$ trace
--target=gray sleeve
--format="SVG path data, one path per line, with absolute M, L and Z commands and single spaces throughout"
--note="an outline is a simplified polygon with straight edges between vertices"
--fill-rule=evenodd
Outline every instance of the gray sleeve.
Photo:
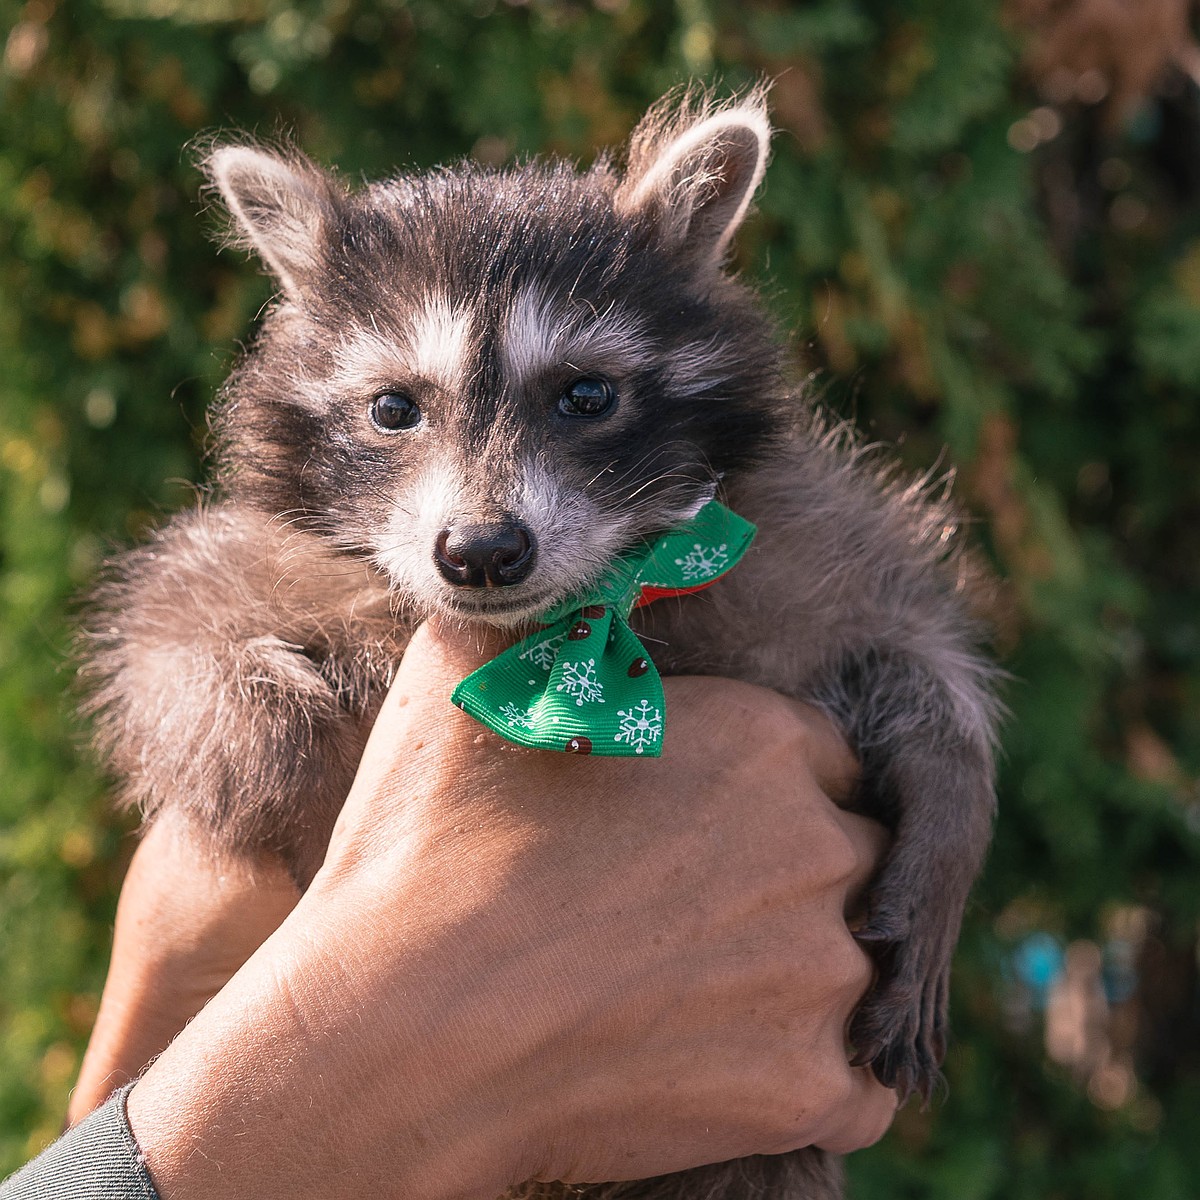
M 0 1200 L 159 1200 L 126 1117 L 127 1086 L 79 1124 L 71 1129 L 14 1175 L 0 1184 Z

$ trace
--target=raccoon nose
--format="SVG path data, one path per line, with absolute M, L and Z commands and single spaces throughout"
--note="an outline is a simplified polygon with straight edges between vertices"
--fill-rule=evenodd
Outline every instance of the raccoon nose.
M 532 532 L 522 523 L 514 518 L 505 518 L 499 521 L 481 524 L 457 526 L 442 531 L 436 540 L 434 557 L 440 572 L 447 581 L 457 586 L 480 587 L 496 587 L 514 585 L 525 579 L 533 567 L 536 553 Z

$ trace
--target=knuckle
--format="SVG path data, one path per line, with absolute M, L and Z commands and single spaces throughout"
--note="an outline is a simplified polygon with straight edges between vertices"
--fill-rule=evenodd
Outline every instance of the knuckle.
M 773 693 L 754 689 L 748 694 L 743 694 L 734 709 L 738 719 L 730 732 L 737 737 L 751 739 L 758 751 L 773 755 L 782 753 L 795 757 L 798 753 L 796 722 L 783 697 Z
M 869 987 L 873 977 L 874 969 L 870 959 L 846 929 L 833 943 L 827 968 L 831 989 L 835 995 L 845 1000 L 851 1005 L 856 1004 Z
M 794 1121 L 796 1114 L 802 1114 L 802 1124 L 808 1132 L 842 1120 L 853 1097 L 854 1081 L 840 1039 L 831 1036 L 820 1039 L 819 1044 L 794 1053 L 792 1064 L 792 1081 L 787 1091 L 790 1104 L 788 1110 Z M 796 1136 L 797 1127 L 793 1122 L 785 1129 L 781 1127 L 780 1132 Z
M 794 957 L 794 976 L 815 1011 L 827 1014 L 831 1020 L 845 1020 L 870 986 L 874 973 L 874 967 L 869 957 L 856 942 L 839 914 L 829 916 L 819 933 L 811 923 L 802 935 L 804 939 L 803 954 Z
M 824 1102 L 827 1110 L 836 1113 L 843 1113 L 852 1102 L 854 1091 L 854 1083 L 850 1068 L 844 1061 L 844 1054 L 839 1051 L 840 1056 L 843 1060 L 837 1067 L 828 1069 L 824 1081 Z
M 835 814 L 831 812 L 820 828 L 821 837 L 818 849 L 818 859 L 831 886 L 848 884 L 860 870 L 860 856 L 857 846 Z
M 764 1130 L 764 1144 L 773 1147 L 767 1153 L 785 1153 L 807 1144 L 811 1139 L 812 1114 L 814 1105 L 812 1085 L 804 1087 L 794 1084 L 780 1093 L 781 1099 L 768 1128 Z
M 799 743 L 798 722 L 785 698 L 770 690 L 735 680 L 690 677 L 666 679 L 665 686 L 677 716 L 677 734 L 707 748 L 710 755 L 722 751 L 741 758 L 749 746 L 754 746 L 754 761 L 761 766 L 778 760 L 799 761 L 804 755 Z
M 860 1147 L 864 1149 L 879 1142 L 889 1130 L 893 1122 L 896 1109 L 895 1103 L 889 1104 L 880 1104 L 864 1127 Z
M 835 902 L 831 906 L 840 912 L 845 898 L 864 871 L 859 849 L 839 820 L 837 813 L 823 797 L 816 797 L 804 807 L 802 836 L 797 838 L 795 844 L 799 851 L 798 879 L 811 897 L 828 896 Z
M 845 1067 L 837 1078 L 825 1081 L 825 1100 L 816 1115 L 817 1131 L 811 1143 L 822 1149 L 838 1154 L 846 1154 L 871 1146 L 884 1137 L 893 1122 L 898 1106 L 898 1094 L 882 1086 L 866 1068 Z

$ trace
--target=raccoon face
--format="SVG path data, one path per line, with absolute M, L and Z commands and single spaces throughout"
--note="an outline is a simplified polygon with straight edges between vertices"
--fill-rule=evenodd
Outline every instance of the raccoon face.
M 781 392 L 773 333 L 752 295 L 721 270 L 726 251 L 763 173 L 769 131 L 760 93 L 719 109 L 702 97 L 657 107 L 635 131 L 623 177 L 604 163 L 581 175 L 562 163 L 536 163 L 499 172 L 467 166 L 375 184 L 354 195 L 306 160 L 247 146 L 219 147 L 205 164 L 238 226 L 239 241 L 256 249 L 281 284 L 282 299 L 227 388 L 218 424 L 230 492 L 375 563 L 407 605 L 500 624 L 525 623 L 589 584 L 618 553 L 691 516 L 714 495 L 722 476 L 758 456 L 771 435 Z

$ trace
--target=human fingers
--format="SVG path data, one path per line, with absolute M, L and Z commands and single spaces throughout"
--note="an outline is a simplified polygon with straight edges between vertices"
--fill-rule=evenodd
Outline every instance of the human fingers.
M 868 888 L 887 852 L 890 842 L 890 835 L 884 826 L 877 821 L 839 809 L 832 818 L 844 833 L 851 851 L 844 881 L 844 912 L 851 929 L 855 928 L 865 917 L 865 907 Z
M 797 934 L 797 944 L 805 948 L 804 971 L 796 986 L 796 998 L 804 997 L 813 1022 L 809 1040 L 801 1046 L 800 1055 L 786 1068 L 804 1102 L 793 1106 L 804 1114 L 801 1139 L 793 1136 L 777 1147 L 780 1151 L 810 1144 L 842 1155 L 877 1142 L 889 1128 L 899 1101 L 896 1092 L 881 1085 L 868 1067 L 852 1066 L 847 1033 L 851 1018 L 872 984 L 876 968 L 837 915 L 821 905 L 807 915 L 805 928 Z M 842 884 L 838 883 L 830 889 L 835 896 Z
M 868 1067 L 849 1068 L 842 1102 L 831 1108 L 827 1123 L 828 1132 L 819 1132 L 813 1144 L 834 1154 L 847 1154 L 874 1144 L 881 1139 L 890 1127 L 898 1107 L 898 1094 L 880 1083 Z
M 844 805 L 852 796 L 861 774 L 860 765 L 845 739 L 829 717 L 811 705 L 789 700 L 786 703 L 803 733 L 805 758 L 818 786 L 837 804 Z
M 332 866 L 354 837 L 377 827 L 387 811 L 396 814 L 415 785 L 431 784 L 436 777 L 469 774 L 471 757 L 478 757 L 485 738 L 483 728 L 453 705 L 450 698 L 456 683 L 502 650 L 508 641 L 503 632 L 483 627 L 468 628 L 429 621 L 416 628 L 374 722 L 351 789 L 333 831 L 325 866 Z
M 874 981 L 875 965 L 847 930 L 836 940 L 841 948 L 841 969 L 830 972 L 836 993 L 832 998 L 825 1029 L 823 1062 L 832 1066 L 823 1129 L 813 1136 L 813 1144 L 832 1153 L 845 1154 L 874 1144 L 888 1131 L 898 1105 L 898 1094 L 880 1083 L 868 1067 L 850 1067 L 846 1033 L 850 1019 Z M 845 917 L 850 931 L 865 918 L 865 899 L 868 886 L 887 851 L 891 836 L 879 822 L 839 809 L 830 815 L 842 833 L 849 853 L 837 856 L 842 865 L 838 887 L 843 895 Z
M 800 764 L 800 774 L 815 781 L 816 785 L 839 806 L 846 806 L 853 796 L 861 772 L 857 759 L 830 718 L 811 705 L 789 699 L 769 689 L 738 681 L 705 676 L 674 676 L 663 680 L 670 717 L 664 755 L 670 756 L 673 743 L 689 744 L 698 738 L 750 753 L 755 747 L 783 746 L 796 764 Z
M 525 1178 L 612 1179 L 631 1166 L 624 1149 L 631 1129 L 648 1138 L 637 1174 L 650 1175 L 705 1160 L 719 1144 L 728 1156 L 869 1135 L 848 1108 L 860 1078 L 846 1063 L 845 1024 L 870 980 L 870 965 L 845 928 L 841 905 L 866 856 L 804 765 L 804 737 L 779 696 L 721 680 L 669 681 L 675 741 L 663 759 L 636 763 L 546 755 L 509 747 L 456 712 L 447 699 L 453 682 L 480 657 L 479 647 L 428 630 L 419 636 L 376 727 L 374 749 L 384 773 L 347 806 L 346 849 L 332 853 L 294 915 L 156 1063 L 131 1096 L 130 1118 L 158 1172 L 202 1168 L 220 1185 L 265 1174 L 291 1193 L 352 1153 L 384 1188 L 402 1164 L 415 1195 L 429 1127 L 442 1129 L 458 1176 L 467 1150 L 490 1172 L 487 1195 Z M 341 1140 L 312 1132 L 314 1086 L 352 1116 Z M 240 1135 L 257 1126 L 277 1153 L 264 1173 L 261 1144 Z M 206 1139 L 204 1156 L 192 1153 L 193 1138 Z

